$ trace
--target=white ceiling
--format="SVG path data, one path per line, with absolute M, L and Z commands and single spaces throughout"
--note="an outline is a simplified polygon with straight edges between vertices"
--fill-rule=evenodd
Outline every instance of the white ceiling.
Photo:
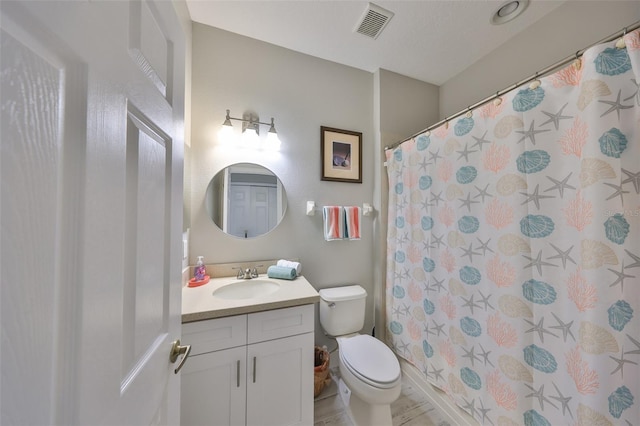
M 312 0 L 288 1 L 273 0 L 253 1 L 186 0 L 193 21 L 205 24 L 303 53 L 371 72 L 381 68 L 437 85 L 441 85 L 533 23 L 550 13 L 564 2 L 559 0 L 530 0 L 528 8 L 516 19 L 502 25 L 492 25 L 489 21 L 494 12 L 503 4 L 505 0 L 455 0 L 373 1 L 378 5 L 395 13 L 379 37 L 375 40 L 354 31 L 369 2 L 357 0 L 325 1 Z

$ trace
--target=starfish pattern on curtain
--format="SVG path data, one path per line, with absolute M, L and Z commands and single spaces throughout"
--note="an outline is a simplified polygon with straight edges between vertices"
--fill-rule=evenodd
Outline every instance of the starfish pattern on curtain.
M 480 423 L 496 425 L 529 425 L 636 424 L 640 416 L 640 30 L 625 35 L 626 49 L 608 43 L 587 49 L 581 59 L 530 86 L 520 87 L 503 96 L 501 104 L 490 103 L 454 122 L 418 136 L 386 152 L 389 183 L 389 217 L 387 243 L 386 312 L 389 344 L 397 354 L 422 370 L 427 380 L 441 389 Z

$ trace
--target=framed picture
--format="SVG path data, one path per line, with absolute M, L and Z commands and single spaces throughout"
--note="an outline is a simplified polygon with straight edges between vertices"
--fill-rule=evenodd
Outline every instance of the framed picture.
M 321 180 L 343 182 L 362 183 L 362 133 L 358 132 L 343 130 L 322 126 L 321 129 L 321 153 L 322 169 Z

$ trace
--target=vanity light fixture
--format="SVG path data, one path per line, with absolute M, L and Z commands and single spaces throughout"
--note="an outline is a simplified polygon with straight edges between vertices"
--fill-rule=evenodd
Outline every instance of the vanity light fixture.
M 275 129 L 274 118 L 271 118 L 271 123 L 260 122 L 257 116 L 249 113 L 245 113 L 242 118 L 230 117 L 230 110 L 227 109 L 225 119 L 219 133 L 219 137 L 222 142 L 226 144 L 230 144 L 234 142 L 234 136 L 233 127 L 231 120 L 242 121 L 242 134 L 238 146 L 244 148 L 260 150 L 260 149 L 276 151 L 280 149 L 281 142 Z M 259 125 L 270 126 L 268 132 L 265 143 L 261 144 L 259 136 Z

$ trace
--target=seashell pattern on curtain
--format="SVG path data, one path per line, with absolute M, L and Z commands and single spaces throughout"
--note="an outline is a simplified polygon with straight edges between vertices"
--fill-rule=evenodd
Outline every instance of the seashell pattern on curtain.
M 418 367 L 429 382 L 441 389 L 481 424 L 523 424 L 527 425 L 636 424 L 640 418 L 640 42 L 640 30 L 625 35 L 627 48 L 618 49 L 613 42 L 587 49 L 580 62 L 543 78 L 538 88 L 521 87 L 503 96 L 500 107 L 489 104 L 454 122 L 418 136 L 386 152 L 389 183 L 386 296 L 387 339 L 396 354 Z

